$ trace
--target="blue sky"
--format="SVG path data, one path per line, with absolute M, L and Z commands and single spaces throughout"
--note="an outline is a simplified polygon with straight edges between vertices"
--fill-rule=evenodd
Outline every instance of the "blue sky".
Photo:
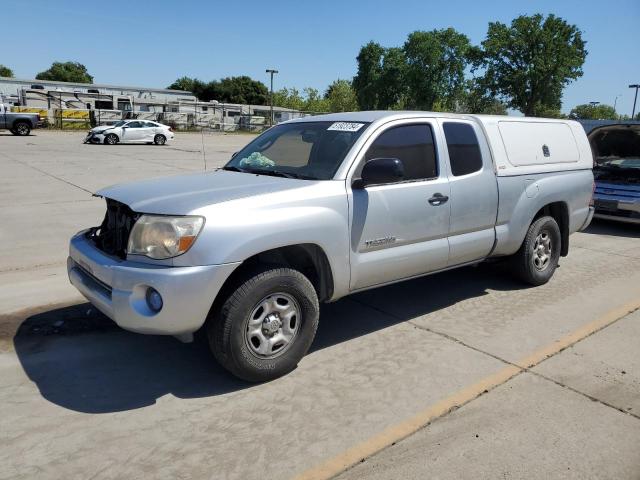
M 178 76 L 187 75 L 206 80 L 245 74 L 268 83 L 265 67 L 273 67 L 280 71 L 275 80 L 275 88 L 311 86 L 323 90 L 333 79 L 353 77 L 356 67 L 355 58 L 361 46 L 372 39 L 386 46 L 400 46 L 411 31 L 452 27 L 467 35 L 474 44 L 483 40 L 489 21 L 509 22 L 520 14 L 553 13 L 582 28 L 589 53 L 584 68 L 584 76 L 566 88 L 562 110 L 567 111 L 574 105 L 591 101 L 613 104 L 618 94 L 618 112 L 631 114 L 633 91 L 626 86 L 631 83 L 640 83 L 640 64 L 638 53 L 640 33 L 640 0 L 572 0 L 447 1 L 405 0 L 384 1 L 326 0 L 316 2 L 231 0 L 223 1 L 110 0 L 105 2 L 34 0 L 29 1 L 1 0 L 0 19 L 3 46 L 0 51 L 0 63 L 13 69 L 17 77 L 31 78 L 57 60 L 74 60 L 86 65 L 96 82 L 165 88 Z

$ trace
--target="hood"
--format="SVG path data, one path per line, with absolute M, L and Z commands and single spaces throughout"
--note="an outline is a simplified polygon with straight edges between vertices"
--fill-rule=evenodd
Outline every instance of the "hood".
M 106 126 L 101 126 L 95 127 L 91 129 L 92 132 L 97 133 L 103 132 L 106 130 L 114 128 L 120 128 L 118 127 L 114 127 L 112 124 L 111 126 L 105 125 Z
M 598 127 L 592 130 L 588 136 L 594 157 L 594 176 L 597 182 L 601 183 L 606 182 L 613 184 L 623 184 L 640 185 L 640 124 L 615 124 Z
M 237 172 L 218 171 L 165 177 L 115 185 L 99 190 L 96 195 L 112 199 L 127 205 L 135 212 L 145 213 L 185 215 L 205 206 L 237 199 L 299 188 L 317 183 L 312 181 L 274 177 Z

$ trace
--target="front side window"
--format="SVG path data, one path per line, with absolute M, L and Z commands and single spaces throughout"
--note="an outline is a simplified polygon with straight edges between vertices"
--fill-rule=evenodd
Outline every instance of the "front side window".
M 142 123 L 143 122 L 135 121 L 127 124 L 127 127 L 132 128 L 142 128 Z
M 482 157 L 478 141 L 472 126 L 466 123 L 452 122 L 444 122 L 443 127 L 447 145 L 452 172 L 453 176 L 462 176 L 482 170 Z
M 404 180 L 419 180 L 436 178 L 438 174 L 435 146 L 431 126 L 427 124 L 416 124 L 412 125 L 405 125 L 391 128 L 385 131 L 374 141 L 365 154 L 365 162 L 375 158 L 395 158 L 402 161 L 405 173 Z
M 268 130 L 236 154 L 223 169 L 280 176 L 323 180 L 332 179 L 352 146 L 369 124 L 358 122 L 336 122 L 320 121 L 318 122 L 303 122 L 278 125 Z

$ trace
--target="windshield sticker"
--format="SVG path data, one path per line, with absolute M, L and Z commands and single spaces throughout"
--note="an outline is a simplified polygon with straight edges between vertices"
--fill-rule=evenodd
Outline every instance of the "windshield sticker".
M 335 122 L 326 130 L 333 131 L 339 131 L 356 132 L 365 125 L 363 123 L 345 122 Z

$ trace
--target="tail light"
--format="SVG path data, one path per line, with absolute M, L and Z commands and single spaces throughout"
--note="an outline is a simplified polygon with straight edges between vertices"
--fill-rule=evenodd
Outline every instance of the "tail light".
M 40 122 L 41 120 L 41 118 L 39 114 L 36 114 L 37 122 Z

